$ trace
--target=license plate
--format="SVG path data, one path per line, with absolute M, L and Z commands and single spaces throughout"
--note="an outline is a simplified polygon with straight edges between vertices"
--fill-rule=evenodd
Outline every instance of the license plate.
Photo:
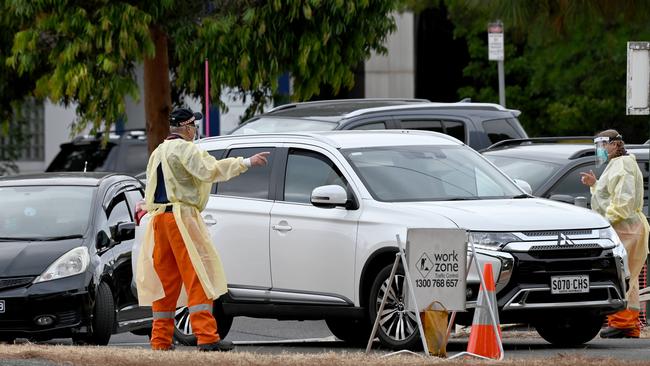
M 0 300 L 0 313 L 4 313 L 5 311 L 5 302 L 4 300 Z
M 554 294 L 581 293 L 589 293 L 589 275 L 578 275 L 576 276 L 551 276 L 551 293 Z

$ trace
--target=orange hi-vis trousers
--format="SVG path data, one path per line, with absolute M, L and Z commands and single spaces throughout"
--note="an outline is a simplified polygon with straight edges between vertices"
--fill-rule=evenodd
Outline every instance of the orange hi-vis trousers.
M 631 309 L 625 309 L 613 314 L 608 316 L 608 326 L 619 329 L 627 330 L 627 335 L 635 337 L 639 337 L 640 335 L 639 311 Z
M 208 299 L 198 278 L 172 212 L 167 212 L 154 216 L 153 221 L 154 239 L 153 260 L 154 268 L 160 279 L 166 296 L 152 303 L 153 318 L 153 325 L 151 341 L 151 348 L 162 350 L 171 348 L 174 329 L 174 317 L 178 298 L 183 284 L 188 294 L 188 307 L 190 314 L 190 322 L 198 344 L 208 344 L 220 341 L 216 321 L 212 314 L 213 301 Z

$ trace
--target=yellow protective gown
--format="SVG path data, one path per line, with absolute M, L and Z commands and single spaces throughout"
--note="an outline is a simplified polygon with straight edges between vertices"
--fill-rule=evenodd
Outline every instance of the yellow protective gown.
M 628 309 L 640 310 L 639 295 L 639 287 L 638 278 L 648 255 L 648 242 L 650 227 L 642 211 L 644 190 L 642 174 L 633 155 L 625 155 L 611 159 L 598 181 L 591 188 L 592 197 L 591 202 L 592 209 L 607 218 L 623 243 L 628 255 L 630 274 L 630 287 L 627 293 Z
M 191 142 L 180 139 L 165 140 L 152 153 L 147 166 L 147 184 L 145 194 L 145 207 L 151 217 L 147 225 L 136 269 L 136 282 L 140 306 L 151 306 L 154 301 L 164 297 L 164 290 L 153 265 L 153 249 L 154 245 L 153 224 L 153 216 L 163 213 L 167 205 L 172 205 L 175 219 L 197 275 L 208 298 L 215 299 L 227 292 L 227 284 L 221 261 L 203 221 L 200 212 L 205 208 L 213 182 L 225 181 L 240 174 L 248 169 L 241 157 L 217 160 Z M 161 163 L 169 204 L 157 204 L 153 202 L 157 180 L 157 168 Z M 186 292 L 182 290 L 177 306 L 185 306 L 187 302 Z

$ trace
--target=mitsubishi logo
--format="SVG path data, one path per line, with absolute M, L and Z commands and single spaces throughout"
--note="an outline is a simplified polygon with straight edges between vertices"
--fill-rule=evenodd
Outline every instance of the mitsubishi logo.
M 558 235 L 557 244 L 559 246 L 568 246 L 575 245 L 575 244 L 568 236 L 563 233 L 559 233 Z

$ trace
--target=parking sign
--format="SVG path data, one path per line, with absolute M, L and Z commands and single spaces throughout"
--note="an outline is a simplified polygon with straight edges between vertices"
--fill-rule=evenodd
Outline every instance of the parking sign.
M 489 23 L 488 26 L 488 59 L 491 61 L 504 61 L 504 40 L 503 23 L 499 22 Z

